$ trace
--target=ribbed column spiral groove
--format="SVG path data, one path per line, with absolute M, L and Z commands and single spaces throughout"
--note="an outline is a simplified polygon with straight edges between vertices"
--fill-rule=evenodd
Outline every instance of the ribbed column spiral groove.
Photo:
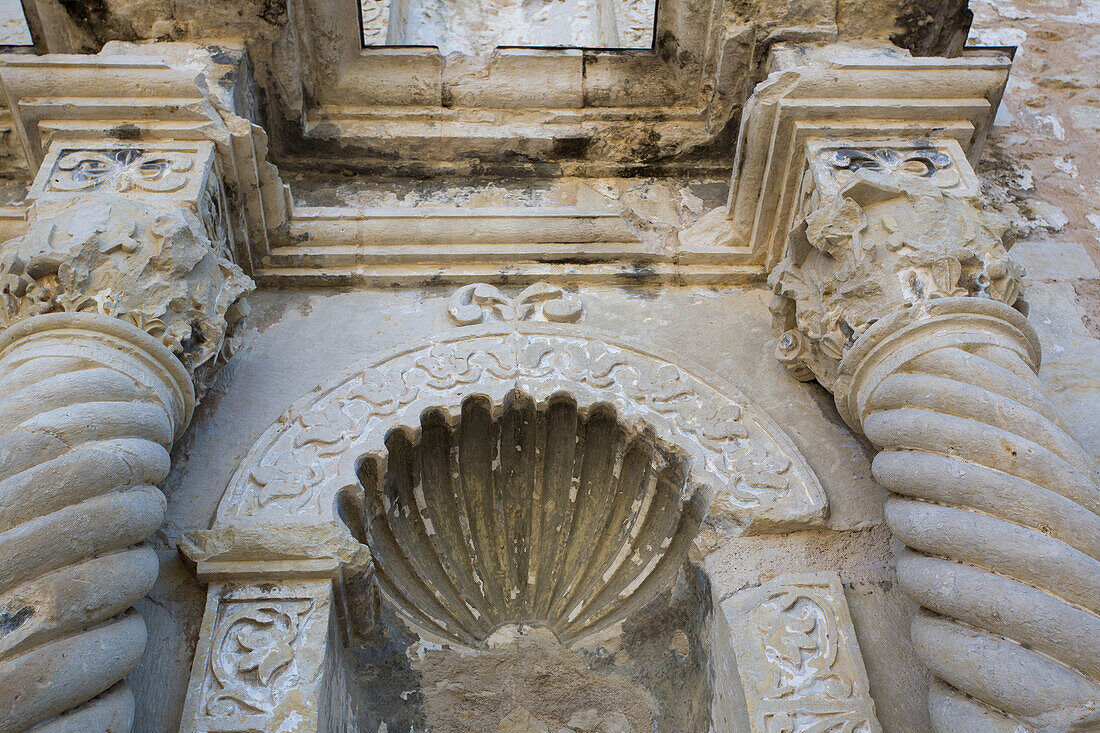
M 166 503 L 156 484 L 165 478 L 170 467 L 169 448 L 190 417 L 194 401 L 189 375 L 168 349 L 140 329 L 107 316 L 65 313 L 31 317 L 0 335 L 0 733 L 20 731 L 129 731 L 134 711 L 133 697 L 124 679 L 143 654 L 146 638 L 145 623 L 132 606 L 152 588 L 159 567 L 155 551 L 141 544 L 161 526 Z
M 938 679 L 929 695 L 933 726 L 937 732 L 1035 730 L 1091 730 L 1100 723 L 1100 477 L 1095 462 L 1073 436 L 1037 378 L 1039 346 L 1021 315 L 1000 303 L 955 297 L 943 300 L 922 317 L 908 314 L 875 324 L 843 360 L 836 398 L 843 415 L 881 451 L 873 460 L 873 476 L 894 494 L 885 508 L 888 525 L 906 548 L 898 558 L 897 574 L 903 589 L 923 606 L 911 629 L 918 656 Z

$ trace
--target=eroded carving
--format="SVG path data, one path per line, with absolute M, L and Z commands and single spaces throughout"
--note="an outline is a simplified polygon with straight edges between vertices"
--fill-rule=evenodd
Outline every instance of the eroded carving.
M 953 161 L 949 151 L 918 143 L 911 147 L 887 147 L 868 149 L 842 147 L 826 152 L 824 158 L 826 162 L 833 170 L 833 176 L 839 186 L 843 186 L 853 178 L 852 174 L 861 171 L 873 171 L 893 177 L 915 176 L 923 179 L 942 189 L 954 189 L 962 184 L 962 177 Z
M 654 427 L 661 438 L 684 449 L 691 458 L 693 479 L 707 485 L 713 516 L 731 522 L 743 532 L 811 525 L 823 520 L 826 507 L 825 496 L 814 476 L 776 425 L 741 396 L 720 391 L 680 367 L 634 349 L 523 323 L 520 330 L 457 334 L 433 344 L 413 349 L 351 374 L 293 409 L 260 439 L 230 483 L 218 514 L 225 517 L 305 515 L 328 516 L 335 491 L 356 481 L 352 465 L 358 456 L 382 450 L 384 433 L 396 424 L 417 425 L 421 410 L 442 405 L 455 410 L 466 394 L 484 394 L 498 401 L 515 388 L 541 401 L 563 390 L 583 404 L 610 402 L 627 421 L 640 420 Z
M 414 627 L 456 645 L 477 648 L 503 628 L 529 624 L 550 630 L 559 641 L 567 644 L 606 628 L 636 612 L 667 586 L 685 559 L 706 510 L 704 497 L 689 483 L 684 457 L 643 430 L 624 425 L 613 411 L 602 405 L 583 410 L 567 395 L 556 395 L 543 407 L 524 394 L 513 391 L 499 407 L 478 396 L 466 398 L 455 417 L 434 409 L 421 416 L 418 434 L 391 433 L 385 453 L 366 457 L 359 470 L 365 496 L 356 536 L 366 537 L 374 558 L 377 582 Z M 404 476 L 420 476 L 415 487 Z
M 758 587 L 742 590 L 722 605 L 727 617 L 754 733 L 815 733 L 819 731 L 843 731 L 847 733 L 880 732 L 862 660 L 840 581 L 835 573 L 780 576 Z
M 1006 253 L 1011 241 L 1005 221 L 980 209 L 965 158 L 952 157 L 963 183 L 947 187 L 934 180 L 945 164 L 935 157 L 883 156 L 875 149 L 829 153 L 825 144 L 812 144 L 802 221 L 789 237 L 786 256 L 769 279 L 776 293 L 773 309 L 782 333 L 776 354 L 800 379 L 816 379 L 833 392 L 842 417 L 881 451 L 873 460 L 874 478 L 894 493 L 885 512 L 894 536 L 908 547 L 898 555 L 898 579 L 904 590 L 924 607 L 912 625 L 913 643 L 922 663 L 939 678 L 930 691 L 930 713 L 937 732 L 1015 727 L 1020 720 L 1037 729 L 1057 729 L 1097 723 L 1100 589 L 1093 580 L 1100 571 L 1100 547 L 1086 537 L 1100 536 L 1100 475 L 1090 455 L 1072 435 L 1036 377 L 1040 358 L 1037 339 L 1021 314 L 1027 308 L 1019 293 L 1024 272 Z
M 452 295 L 448 311 L 451 318 L 460 325 L 470 325 L 494 320 L 512 322 L 531 320 L 567 323 L 579 321 L 583 313 L 583 305 L 580 300 L 558 287 L 543 283 L 537 283 L 528 287 L 514 297 L 507 296 L 494 286 L 482 283 L 469 285 L 461 288 Z
M 271 713 L 291 688 L 290 679 L 294 677 L 295 654 L 302 641 L 301 627 L 315 608 L 311 600 L 305 599 L 238 603 L 227 603 L 215 632 L 206 685 L 207 693 L 203 704 L 204 714 L 212 716 Z
M 135 189 L 150 192 L 166 193 L 178 191 L 186 186 L 189 180 L 189 173 L 195 166 L 195 156 L 182 153 L 134 148 L 110 150 L 64 149 L 55 160 L 47 190 L 69 192 L 98 189 L 122 193 Z
M 790 235 L 786 255 L 768 279 L 778 297 L 772 307 L 782 333 L 776 356 L 800 379 L 816 378 L 827 387 L 834 383 L 840 358 L 877 319 L 900 308 L 920 307 L 937 298 L 974 295 L 1027 309 L 1020 299 L 1021 268 L 1006 254 L 1013 241 L 1006 220 L 980 209 L 970 197 L 953 195 L 937 177 L 954 166 L 940 151 L 900 152 L 896 150 L 843 148 L 835 151 L 822 150 L 827 164 L 811 164 L 811 170 L 844 171 L 845 179 L 839 182 L 815 177 L 804 219 Z
M 188 208 L 160 210 L 129 199 L 106 195 L 78 200 L 60 213 L 33 222 L 25 235 L 5 243 L 0 258 L 0 330 L 23 319 L 51 312 L 93 312 L 123 319 L 159 339 L 178 356 L 192 373 L 220 354 L 228 331 L 242 311 L 233 304 L 254 286 L 238 266 L 213 252 L 205 224 Z

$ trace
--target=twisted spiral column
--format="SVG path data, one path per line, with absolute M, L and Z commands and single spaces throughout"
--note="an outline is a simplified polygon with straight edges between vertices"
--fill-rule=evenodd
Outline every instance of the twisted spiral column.
M 1100 725 L 1100 475 L 1088 452 L 1077 442 L 1037 378 L 1039 347 L 1034 333 L 1020 314 L 1000 302 L 971 298 L 949 298 L 881 320 L 859 339 L 843 360 L 835 392 L 842 415 L 880 450 L 873 462 L 874 477 L 894 494 L 885 511 L 890 528 L 906 548 L 898 558 L 898 582 L 923 607 L 912 627 L 913 644 L 923 662 L 937 678 L 929 697 L 934 729 L 940 733 L 1035 730 L 1096 730 Z
M 146 639 L 145 623 L 132 606 L 152 588 L 158 569 L 157 553 L 141 543 L 161 526 L 166 501 L 156 486 L 169 473 L 169 448 L 190 419 L 194 403 L 191 379 L 177 358 L 157 340 L 121 320 L 94 314 L 62 313 L 32 317 L 0 334 L 0 733 L 23 731 L 129 731 L 134 712 L 134 700 L 124 678 L 142 657 Z

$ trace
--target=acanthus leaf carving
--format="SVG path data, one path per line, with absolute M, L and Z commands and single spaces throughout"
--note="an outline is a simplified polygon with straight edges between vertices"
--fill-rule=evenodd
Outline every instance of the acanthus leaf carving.
M 995 299 L 1025 311 L 1027 305 L 1020 298 L 1023 269 L 1006 253 L 1013 240 L 1007 224 L 1001 217 L 982 211 L 968 194 L 936 176 L 960 165 L 945 152 L 930 147 L 907 151 L 885 148 L 864 150 L 848 147 L 837 150 L 818 150 L 819 159 L 809 162 L 814 184 L 807 187 L 804 218 L 790 234 L 784 258 L 774 269 L 768 280 L 777 296 L 772 306 L 781 335 L 776 356 L 801 380 L 816 378 L 828 389 L 835 381 L 840 360 L 860 336 L 880 318 L 903 308 L 920 308 L 937 298 L 969 296 Z M 845 174 L 839 181 L 833 176 L 839 169 Z
M 292 677 L 296 651 L 301 644 L 301 628 L 314 607 L 310 600 L 279 600 L 230 604 L 215 630 L 210 659 L 203 713 L 212 716 L 231 716 L 239 713 L 252 714 L 271 713 L 293 684 L 280 685 L 280 677 Z
M 25 235 L 5 243 L 0 261 L 0 330 L 26 318 L 50 312 L 93 312 L 123 319 L 156 337 L 179 357 L 191 373 L 217 359 L 234 322 L 244 313 L 235 303 L 254 286 L 237 265 L 219 256 L 212 248 L 204 226 L 195 213 L 187 208 L 159 210 L 133 200 L 99 193 L 33 222 Z

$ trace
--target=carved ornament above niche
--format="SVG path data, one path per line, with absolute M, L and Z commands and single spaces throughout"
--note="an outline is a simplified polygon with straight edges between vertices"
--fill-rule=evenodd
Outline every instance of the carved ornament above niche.
M 541 282 L 532 285 L 513 297 L 507 296 L 494 286 L 483 283 L 468 285 L 457 290 L 451 297 L 448 313 L 453 321 L 462 326 L 491 321 L 517 322 L 530 320 L 569 323 L 579 321 L 584 311 L 582 301 L 558 287 Z
M 232 478 L 220 505 L 214 528 L 239 522 L 272 524 L 292 517 L 297 521 L 335 522 L 335 498 L 342 489 L 358 486 L 357 468 L 360 457 L 385 450 L 384 437 L 397 426 L 418 429 L 421 414 L 428 409 L 459 410 L 464 397 L 481 394 L 498 404 L 513 390 L 520 390 L 542 404 L 554 394 L 566 392 L 582 407 L 603 403 L 611 405 L 625 424 L 643 424 L 663 440 L 682 449 L 691 460 L 691 481 L 706 488 L 712 520 L 736 531 L 754 533 L 821 525 L 827 510 L 826 496 L 811 469 L 783 431 L 760 409 L 734 388 L 702 377 L 667 358 L 585 333 L 546 324 L 518 322 L 507 325 L 462 328 L 431 342 L 394 353 L 348 373 L 297 403 L 259 439 Z

